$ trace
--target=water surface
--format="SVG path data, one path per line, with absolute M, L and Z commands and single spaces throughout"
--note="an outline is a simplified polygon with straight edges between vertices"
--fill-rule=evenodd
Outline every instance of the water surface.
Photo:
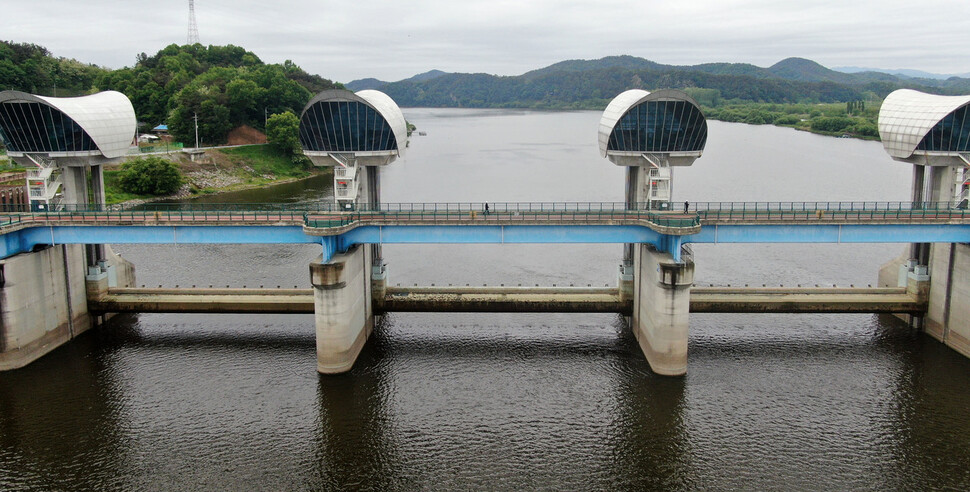
M 691 315 L 689 373 L 681 379 L 653 375 L 621 317 L 615 315 L 394 313 L 382 318 L 352 372 L 336 377 L 317 376 L 312 315 L 124 315 L 22 370 L 0 374 L 0 490 L 256 490 L 571 489 L 763 490 L 846 489 L 879 490 L 967 489 L 970 485 L 970 361 L 886 315 Z M 595 143 L 599 113 L 434 109 L 409 109 L 404 112 L 427 136 L 413 136 L 406 158 L 388 167 L 383 182 L 384 202 L 485 201 L 622 201 L 624 171 L 600 157 Z M 675 170 L 675 200 L 905 200 L 908 194 L 909 167 L 890 160 L 878 143 L 828 138 L 781 128 L 711 122 L 707 150 L 693 167 Z M 384 247 L 391 284 L 615 284 L 619 245 L 394 245 Z M 697 284 L 874 284 L 879 265 L 902 252 L 903 245 L 696 245 Z M 314 246 L 145 246 L 116 246 L 136 267 L 140 285 L 290 286 L 309 287 L 307 264 L 320 252 Z M 239 192 L 236 201 L 310 201 L 332 196 L 324 179 L 309 187 Z

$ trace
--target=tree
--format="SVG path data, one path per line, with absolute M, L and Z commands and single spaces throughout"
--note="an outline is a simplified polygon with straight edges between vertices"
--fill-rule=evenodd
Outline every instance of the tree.
M 299 140 L 299 128 L 300 122 L 297 116 L 291 112 L 287 111 L 279 114 L 274 114 L 267 119 L 266 130 L 267 140 L 288 155 L 301 155 L 302 151 L 302 147 Z
M 165 195 L 173 193 L 179 189 L 183 182 L 182 174 L 176 165 L 170 161 L 157 157 L 151 157 L 134 159 L 127 162 L 122 166 L 119 182 L 120 187 L 125 192 L 144 195 Z

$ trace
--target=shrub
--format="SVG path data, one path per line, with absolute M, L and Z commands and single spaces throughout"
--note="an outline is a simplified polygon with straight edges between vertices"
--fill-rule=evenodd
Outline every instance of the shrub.
M 819 117 L 811 121 L 810 126 L 813 131 L 833 132 L 842 132 L 846 131 L 853 125 L 853 121 L 851 118 L 843 117 Z
M 869 122 L 861 122 L 863 123 L 858 123 L 852 127 L 852 133 L 863 136 L 870 137 L 879 137 L 879 131 L 877 125 L 873 123 Z
M 783 115 L 779 116 L 774 120 L 773 124 L 778 125 L 796 125 L 800 122 L 800 118 L 794 115 L 789 114 L 787 115 Z
M 183 183 L 183 178 L 177 166 L 168 160 L 152 156 L 154 157 L 141 158 L 128 161 L 122 167 L 119 180 L 119 185 L 124 192 L 145 195 L 164 195 L 176 192 Z

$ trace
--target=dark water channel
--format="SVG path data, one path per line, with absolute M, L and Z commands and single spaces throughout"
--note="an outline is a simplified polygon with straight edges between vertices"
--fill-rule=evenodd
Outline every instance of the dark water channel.
M 689 372 L 683 379 L 654 376 L 620 317 L 615 315 L 394 313 L 383 318 L 351 373 L 321 378 L 315 371 L 314 323 L 310 315 L 124 315 L 22 370 L 0 374 L 0 490 L 651 490 L 967 490 L 970 480 L 970 361 L 890 317 L 871 315 L 691 315 Z M 384 202 L 497 201 L 621 201 L 624 171 L 599 157 L 595 142 L 599 114 L 415 109 L 404 112 L 427 136 L 414 136 L 407 157 L 387 168 L 383 183 Z M 784 129 L 712 122 L 707 150 L 692 168 L 675 171 L 676 200 L 901 200 L 907 197 L 909 169 L 890 160 L 878 143 L 820 137 Z M 521 246 L 398 245 L 385 247 L 391 284 L 615 284 L 619 245 Z M 698 284 L 874 284 L 879 266 L 903 251 L 903 245 L 695 245 Z M 319 252 L 314 246 L 143 246 L 115 247 L 136 265 L 140 285 L 309 286 L 307 265 Z M 209 201 L 314 201 L 329 197 L 327 178 L 314 182 L 213 197 Z

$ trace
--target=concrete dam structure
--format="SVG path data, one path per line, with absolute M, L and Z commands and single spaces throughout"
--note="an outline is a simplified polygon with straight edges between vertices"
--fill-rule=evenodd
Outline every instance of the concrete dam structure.
M 121 93 L 110 91 L 77 98 L 57 98 L 38 96 L 16 91 L 2 91 L 0 95 L 0 135 L 10 158 L 27 169 L 27 185 L 29 204 L 5 206 L 5 212 L 48 211 L 59 206 L 102 208 L 105 202 L 103 166 L 126 155 L 135 133 L 135 113 L 130 101 Z M 22 367 L 104 320 L 102 316 L 93 316 L 87 307 L 87 298 L 104 293 L 108 287 L 134 286 L 134 267 L 115 254 L 101 242 L 80 244 L 61 244 L 2 258 L 0 262 L 0 370 Z
M 317 370 L 325 375 L 349 371 L 373 330 L 375 317 L 393 311 L 514 312 L 613 312 L 625 315 L 653 372 L 681 376 L 687 369 L 690 312 L 876 312 L 897 314 L 968 356 L 961 270 L 969 268 L 970 216 L 960 200 L 965 164 L 942 165 L 937 147 L 913 150 L 949 172 L 934 171 L 918 186 L 940 191 L 906 202 L 673 203 L 674 168 L 691 165 L 703 154 L 708 128 L 697 104 L 681 91 L 627 91 L 616 98 L 602 115 L 599 132 L 600 154 L 628 171 L 624 203 L 411 203 L 382 203 L 380 171 L 395 161 L 408 146 L 404 115 L 389 97 L 377 91 L 325 91 L 312 99 L 301 114 L 300 142 L 314 164 L 333 168 L 334 202 L 309 205 L 262 204 L 257 207 L 208 204 L 158 204 L 141 207 L 104 207 L 103 187 L 79 193 L 68 189 L 99 180 L 100 163 L 117 156 L 84 139 L 84 117 L 58 116 L 63 131 L 46 139 L 54 142 L 69 130 L 80 147 L 28 146 L 44 140 L 32 135 L 27 114 L 74 106 L 47 98 L 40 101 L 18 94 L 0 93 L 0 134 L 14 159 L 50 170 L 45 187 L 55 189 L 46 202 L 4 210 L 0 218 L 0 311 L 0 369 L 19 368 L 87 329 L 111 312 L 310 313 L 315 315 Z M 616 287 L 389 286 L 381 245 L 423 243 L 473 244 L 572 243 L 625 244 Z M 913 254 L 883 269 L 877 288 L 768 287 L 704 288 L 695 286 L 691 243 L 875 243 L 914 243 Z M 133 266 L 113 254 L 104 244 L 316 244 L 322 253 L 309 266 L 311 289 L 136 289 Z M 937 118 L 963 134 L 963 120 L 947 115 L 967 108 L 948 101 L 949 112 Z M 128 107 L 102 112 L 118 116 L 117 132 L 127 132 Z M 958 135 L 954 154 L 965 162 L 966 151 Z M 92 172 L 83 181 L 75 168 Z M 927 125 L 927 133 L 937 135 L 936 125 Z

